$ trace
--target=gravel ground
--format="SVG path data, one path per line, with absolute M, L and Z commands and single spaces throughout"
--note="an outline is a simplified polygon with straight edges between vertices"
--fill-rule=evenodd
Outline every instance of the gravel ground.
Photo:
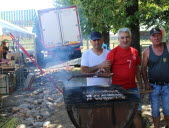
M 41 76 L 37 75 L 35 79 L 34 83 L 32 87 L 33 90 L 25 91 L 23 91 L 23 86 L 18 86 L 15 91 L 11 93 L 8 95 L 1 96 L 1 101 L 0 116 L 12 116 L 15 114 L 13 113 L 12 112 L 12 108 L 15 107 L 19 106 L 19 105 L 24 103 L 26 98 L 36 90 L 43 88 L 46 90 L 57 90 L 56 93 L 59 95 L 57 95 L 61 100 L 58 101 L 60 102 L 57 102 L 56 106 L 52 113 L 48 118 L 47 120 L 44 120 L 44 122 L 46 121 L 50 121 L 50 123 L 49 128 L 74 128 L 67 114 L 64 103 L 63 98 L 63 97 L 60 93 L 56 88 L 45 76 Z M 61 68 L 63 67 L 54 67 L 46 69 L 47 75 L 51 77 L 59 88 L 61 89 L 65 86 L 75 86 L 84 85 L 85 87 L 85 80 L 84 78 L 72 79 L 72 80 L 68 82 L 67 79 L 71 77 L 72 75 L 77 74 L 79 73 L 80 69 L 81 68 L 77 68 L 66 66 L 68 67 Z M 142 114 L 144 118 L 147 122 L 147 128 L 153 128 L 151 116 L 151 109 L 149 104 L 148 97 L 149 96 L 145 95 L 142 101 L 143 107 L 143 114 Z M 161 128 L 165 127 L 164 126 L 164 120 L 162 115 L 161 122 L 162 120 Z

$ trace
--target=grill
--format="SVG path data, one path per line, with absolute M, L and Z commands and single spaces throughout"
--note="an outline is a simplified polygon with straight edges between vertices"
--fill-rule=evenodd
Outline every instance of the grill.
M 135 111 L 138 107 L 139 99 L 134 96 L 119 86 L 117 85 L 111 85 L 109 86 L 92 86 L 70 87 L 64 87 L 63 92 L 65 106 L 67 110 L 69 117 L 76 128 L 105 128 L 103 127 L 110 128 L 128 128 L 132 121 L 134 117 Z
M 133 94 L 128 93 L 128 92 L 119 86 L 117 85 L 113 85 L 111 86 L 95 86 L 73 87 L 68 87 L 63 89 L 64 101 L 66 106 L 71 106 L 69 105 L 76 107 L 87 107 L 87 108 L 99 106 L 97 107 L 107 106 L 111 106 L 113 103 L 118 102 L 139 102 L 138 98 L 134 97 Z M 95 93 L 99 92 L 101 94 L 105 94 L 106 91 L 109 92 L 114 90 L 118 90 L 119 94 L 121 94 L 126 98 L 115 98 L 111 100 L 93 100 L 95 99 L 89 100 L 91 101 L 86 100 L 85 93 L 95 92 Z

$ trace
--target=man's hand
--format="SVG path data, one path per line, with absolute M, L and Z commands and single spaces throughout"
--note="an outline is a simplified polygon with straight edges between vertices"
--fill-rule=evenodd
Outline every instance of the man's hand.
M 99 66 L 100 69 L 107 68 L 108 68 L 112 65 L 111 64 L 110 60 L 106 60 L 102 62 Z
M 145 89 L 148 90 L 152 90 L 152 88 L 150 84 L 151 83 L 146 83 L 145 85 Z
M 105 69 L 100 69 L 95 73 L 105 73 L 106 72 Z
M 81 73 L 94 73 L 98 71 L 100 69 L 102 69 L 103 70 L 104 68 L 104 72 L 106 72 L 110 73 L 110 67 L 111 65 L 110 60 L 105 60 L 105 61 L 98 65 L 91 67 L 85 66 L 81 66 Z

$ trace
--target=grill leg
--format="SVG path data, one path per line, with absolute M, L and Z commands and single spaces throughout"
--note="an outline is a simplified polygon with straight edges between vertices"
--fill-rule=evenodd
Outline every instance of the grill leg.
M 71 106 L 70 106 L 68 107 L 67 108 L 67 112 L 70 119 L 73 124 L 76 128 L 80 128 L 80 126 L 74 116 L 73 111 Z

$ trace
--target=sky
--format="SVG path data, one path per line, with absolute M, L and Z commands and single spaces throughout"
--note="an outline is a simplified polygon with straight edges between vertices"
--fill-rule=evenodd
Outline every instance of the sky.
M 42 9 L 55 7 L 53 5 L 53 0 L 0 0 L 0 9 L 1 11 L 6 10 L 18 10 L 22 9 L 20 10 L 25 9 Z

